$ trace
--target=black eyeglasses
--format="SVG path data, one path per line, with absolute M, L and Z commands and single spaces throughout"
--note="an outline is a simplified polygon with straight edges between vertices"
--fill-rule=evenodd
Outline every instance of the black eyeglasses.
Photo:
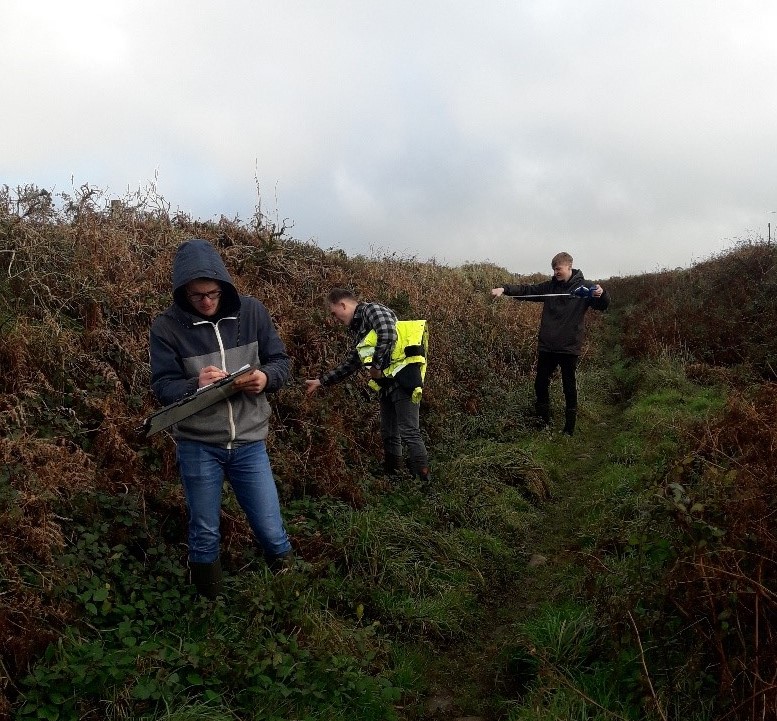
M 191 302 L 195 303 L 199 303 L 206 299 L 213 301 L 218 300 L 222 294 L 222 290 L 216 289 L 203 293 L 188 293 L 187 297 Z

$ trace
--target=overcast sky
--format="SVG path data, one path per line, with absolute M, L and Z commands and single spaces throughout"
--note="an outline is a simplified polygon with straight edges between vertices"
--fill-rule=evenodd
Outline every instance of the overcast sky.
M 551 255 L 567 249 L 588 278 L 599 279 L 692 265 L 746 238 L 767 237 L 767 223 L 777 224 L 777 35 L 777 4 L 772 0 L 513 0 L 274 0 L 97 1 L 1 0 L 0 15 L 0 185 L 34 184 L 59 194 L 88 183 L 117 198 L 153 183 L 171 206 L 200 219 L 251 218 L 260 196 L 264 213 L 292 225 L 291 237 L 354 254 L 393 253 L 451 264 L 490 261 L 517 273 L 548 272 Z

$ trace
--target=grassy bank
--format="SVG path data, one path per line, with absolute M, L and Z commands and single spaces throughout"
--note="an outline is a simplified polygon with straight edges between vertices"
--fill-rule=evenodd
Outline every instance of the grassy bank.
M 193 598 L 184 583 L 183 549 L 171 560 L 182 529 L 149 523 L 150 514 L 126 498 L 93 497 L 80 516 L 65 564 L 73 572 L 69 585 L 58 591 L 84 606 L 82 618 L 21 683 L 20 718 L 279 719 L 420 719 L 478 715 L 490 719 L 520 720 L 671 717 L 705 720 L 715 717 L 696 706 L 691 668 L 681 680 L 686 648 L 678 639 L 674 657 L 651 622 L 677 534 L 664 490 L 666 481 L 691 439 L 686 431 L 721 409 L 722 395 L 687 381 L 680 365 L 667 362 L 644 372 L 590 363 L 580 376 L 584 402 L 579 432 L 572 438 L 532 428 L 526 385 L 516 388 L 508 425 L 471 423 L 469 439 L 437 447 L 435 485 L 427 491 L 406 476 L 393 485 L 377 474 L 365 476 L 365 504 L 360 508 L 332 499 L 299 499 L 285 508 L 290 530 L 306 562 L 294 573 L 274 578 L 251 554 L 235 553 L 231 558 L 225 596 L 213 606 Z
M 515 721 L 546 721 L 552 719 L 613 719 L 679 718 L 705 720 L 714 718 L 715 684 L 699 693 L 698 678 L 688 666 L 691 655 L 688 637 L 674 636 L 674 648 L 667 646 L 665 619 L 655 623 L 666 610 L 663 582 L 682 532 L 674 526 L 665 491 L 674 466 L 693 443 L 694 431 L 719 415 L 724 401 L 722 391 L 689 382 L 680 364 L 667 361 L 648 368 L 624 368 L 615 364 L 584 368 L 581 381 L 585 401 L 579 431 L 573 438 L 534 431 L 504 446 L 505 452 L 528 455 L 547 478 L 550 495 L 528 519 L 517 566 L 509 583 L 490 594 L 478 632 L 428 660 L 432 670 L 425 714 L 436 705 L 447 713 L 416 718 L 455 718 L 457 714 Z

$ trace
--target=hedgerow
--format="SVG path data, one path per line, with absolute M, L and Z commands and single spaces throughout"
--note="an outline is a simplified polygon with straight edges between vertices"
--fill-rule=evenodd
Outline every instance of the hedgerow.
M 620 297 L 618 336 L 625 363 L 641 367 L 660 366 L 670 358 L 681 364 L 687 377 L 725 388 L 729 399 L 722 414 L 693 429 L 684 439 L 685 453 L 665 468 L 656 503 L 642 520 L 638 546 L 646 559 L 653 558 L 663 570 L 651 576 L 653 587 L 639 602 L 641 627 L 657 644 L 655 675 L 666 678 L 670 692 L 715 700 L 715 718 L 759 719 L 777 717 L 777 658 L 774 653 L 777 610 L 777 545 L 774 532 L 775 493 L 774 440 L 777 436 L 777 410 L 775 390 L 777 348 L 773 331 L 776 316 L 774 267 L 777 256 L 773 243 L 746 240 L 727 252 L 689 268 L 609 281 L 609 288 Z
M 274 396 L 270 453 L 285 508 L 309 499 L 330 498 L 356 510 L 365 504 L 365 478 L 370 478 L 380 451 L 376 404 L 360 379 L 352 379 L 315 400 L 305 397 L 302 380 L 334 365 L 348 349 L 344 331 L 330 322 L 323 301 L 330 287 L 343 286 L 393 307 L 401 318 L 424 317 L 430 324 L 430 370 L 422 408 L 422 426 L 432 446 L 445 440 L 463 417 L 484 428 L 508 413 L 520 419 L 521 409 L 504 407 L 516 382 L 531 371 L 537 308 L 492 302 L 487 289 L 512 279 L 508 272 L 490 264 L 453 268 L 389 254 L 349 259 L 343 253 L 290 239 L 258 209 L 250 221 L 225 218 L 203 223 L 177 212 L 149 187 L 116 201 L 90 185 L 56 197 L 34 186 L 12 189 L 0 188 L 0 366 L 0 601 L 0 717 L 13 701 L 27 699 L 45 715 L 68 687 L 65 675 L 73 644 L 95 651 L 88 628 L 129 622 L 128 636 L 136 637 L 134 614 L 112 619 L 118 608 L 133 606 L 131 584 L 141 573 L 154 573 L 161 554 L 168 555 L 172 594 L 185 569 L 184 503 L 177 480 L 172 444 L 164 433 L 145 441 L 136 433 L 142 419 L 157 407 L 149 391 L 148 332 L 151 320 L 171 302 L 171 260 L 180 242 L 193 236 L 207 239 L 219 249 L 238 289 L 265 302 L 293 359 L 293 380 Z M 318 512 L 305 507 L 288 523 L 300 554 L 319 569 L 348 574 L 365 563 L 312 522 Z M 135 658 L 144 688 L 114 688 L 114 710 L 147 692 L 164 701 L 188 688 L 186 678 L 165 667 L 152 685 L 148 675 L 161 648 L 153 643 Z M 445 603 L 452 609 L 471 607 L 480 592 L 477 568 L 461 573 L 442 558 L 418 590 L 418 600 L 463 583 Z M 225 563 L 238 567 L 250 554 L 251 536 L 241 514 L 231 512 L 228 498 L 222 526 Z M 414 628 L 409 602 L 368 584 L 365 597 L 384 604 L 385 620 Z M 32 685 L 21 680 L 46 651 L 50 676 Z M 133 530 L 131 543 L 110 523 L 110 507 L 117 522 L 130 518 L 145 524 Z M 359 688 L 370 686 L 355 660 L 342 660 Z M 445 622 L 442 605 L 436 622 L 421 619 L 423 627 L 456 630 L 458 621 Z M 186 619 L 169 593 L 162 602 L 171 618 Z M 88 697 L 68 701 L 73 714 L 87 714 Z M 454 556 L 467 545 L 453 534 L 446 550 Z M 111 680 L 96 676 L 88 681 L 96 691 Z M 109 515 L 93 529 L 82 509 L 93 508 L 91 522 Z M 128 651 L 115 659 L 114 669 L 130 663 Z M 489 553 L 505 555 L 493 539 Z M 398 530 L 387 518 L 386 537 Z M 53 649 L 64 641 L 64 658 Z M 111 643 L 125 643 L 111 631 Z M 90 665 L 88 654 L 75 664 Z M 496 519 L 497 510 L 482 509 Z

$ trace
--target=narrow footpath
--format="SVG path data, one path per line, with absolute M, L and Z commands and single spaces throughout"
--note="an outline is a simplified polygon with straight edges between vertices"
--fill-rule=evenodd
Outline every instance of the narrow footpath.
M 539 431 L 538 452 L 549 443 L 557 446 L 541 463 L 551 477 L 558 479 L 551 485 L 552 497 L 541 506 L 536 523 L 532 524 L 525 541 L 525 571 L 505 592 L 494 598 L 477 633 L 452 646 L 446 654 L 441 654 L 436 668 L 430 670 L 431 685 L 420 719 L 440 721 L 495 721 L 506 717 L 504 704 L 496 703 L 497 698 L 519 699 L 532 677 L 529 662 L 525 670 L 516 666 L 515 649 L 519 646 L 516 628 L 533 616 L 541 607 L 570 600 L 570 589 L 579 589 L 584 579 L 584 560 L 581 556 L 581 537 L 585 535 L 591 499 L 596 497 L 601 468 L 619 423 L 619 409 L 610 407 L 603 411 L 597 408 L 597 420 L 582 415 L 575 435 L 571 438 L 555 432 Z

